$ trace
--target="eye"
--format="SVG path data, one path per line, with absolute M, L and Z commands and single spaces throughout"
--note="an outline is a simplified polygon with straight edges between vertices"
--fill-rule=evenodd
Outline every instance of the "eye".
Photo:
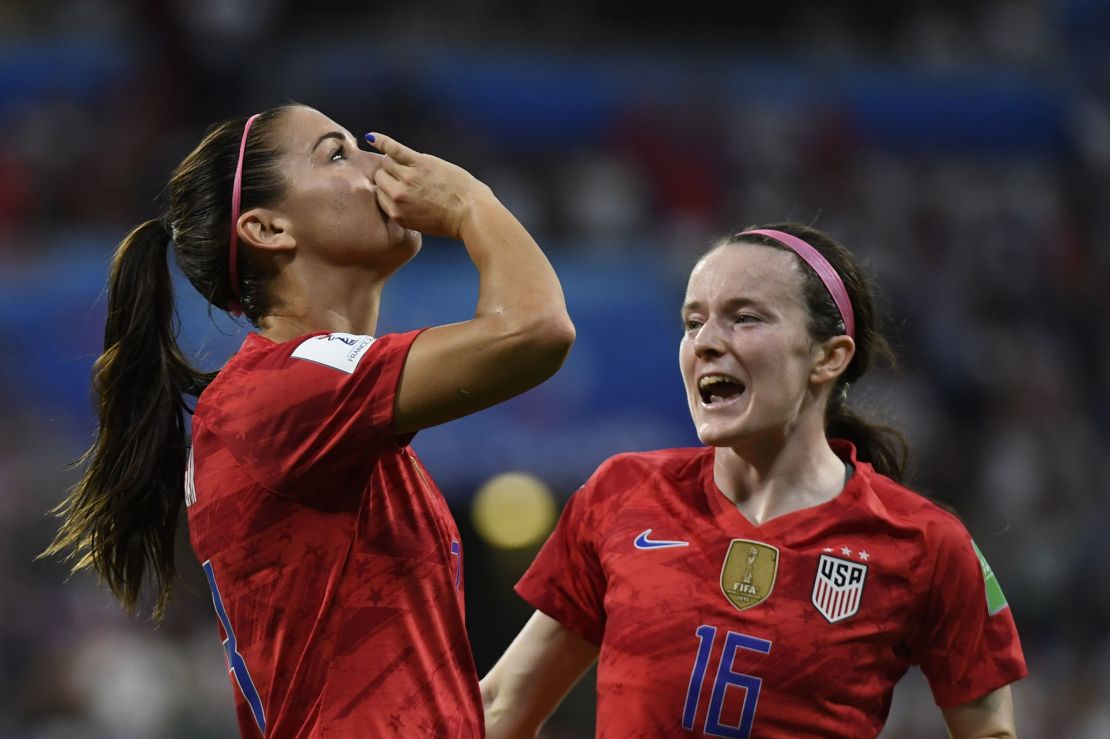
M 740 313 L 734 319 L 736 323 L 752 323 L 760 321 L 760 317 L 754 314 L 750 313 Z
M 345 145 L 341 144 L 333 151 L 329 158 L 329 161 L 333 161 L 342 160 L 346 159 L 346 154 Z
M 693 318 L 684 318 L 683 321 L 683 327 L 686 332 L 696 331 L 697 329 L 701 327 L 702 323 L 699 319 Z

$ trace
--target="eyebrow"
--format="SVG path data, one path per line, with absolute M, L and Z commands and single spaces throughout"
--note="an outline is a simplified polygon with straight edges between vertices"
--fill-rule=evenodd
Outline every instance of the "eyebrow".
M 320 144 L 329 139 L 337 139 L 346 142 L 347 138 L 343 132 L 337 131 L 330 131 L 325 133 L 318 138 L 312 147 L 309 152 L 311 154 L 318 148 Z
M 725 301 L 724 308 L 726 311 L 744 307 L 753 307 L 760 310 L 767 310 L 766 304 L 754 299 L 741 297 L 739 298 L 732 298 Z M 702 301 L 690 301 L 683 304 L 681 308 L 680 314 L 684 316 L 688 312 L 704 308 Z

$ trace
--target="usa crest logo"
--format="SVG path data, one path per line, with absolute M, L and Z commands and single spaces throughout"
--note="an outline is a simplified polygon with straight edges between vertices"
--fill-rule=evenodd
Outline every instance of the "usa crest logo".
M 831 624 L 847 619 L 858 612 L 868 566 L 864 564 L 822 554 L 819 561 L 811 600 L 814 606 Z

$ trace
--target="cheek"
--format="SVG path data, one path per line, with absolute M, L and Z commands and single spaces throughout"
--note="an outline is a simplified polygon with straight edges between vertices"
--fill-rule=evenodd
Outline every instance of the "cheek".
M 324 206 L 334 214 L 345 219 L 352 220 L 365 210 L 364 205 L 356 198 L 356 194 L 347 183 L 340 181 L 335 184 Z
M 334 181 L 330 180 L 316 187 L 303 190 L 296 199 L 294 214 L 298 221 L 318 233 L 326 234 L 342 232 L 348 222 L 354 220 L 357 205 L 350 188 Z
M 692 347 L 689 341 L 684 337 L 680 342 L 678 357 L 679 370 L 684 381 L 688 384 L 693 372 L 693 368 L 695 357 Z
M 313 206 L 330 213 L 350 216 L 358 212 L 366 210 L 367 201 L 372 194 L 368 186 L 360 184 L 354 177 L 336 173 L 321 181 L 307 195 Z

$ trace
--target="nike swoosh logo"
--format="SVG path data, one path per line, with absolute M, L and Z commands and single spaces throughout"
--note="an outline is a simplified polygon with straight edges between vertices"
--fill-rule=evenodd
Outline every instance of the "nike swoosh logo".
M 637 536 L 634 542 L 634 546 L 638 549 L 646 549 L 665 548 L 684 547 L 689 546 L 689 542 L 685 541 L 663 540 L 652 540 L 648 538 L 653 530 L 649 528 Z

